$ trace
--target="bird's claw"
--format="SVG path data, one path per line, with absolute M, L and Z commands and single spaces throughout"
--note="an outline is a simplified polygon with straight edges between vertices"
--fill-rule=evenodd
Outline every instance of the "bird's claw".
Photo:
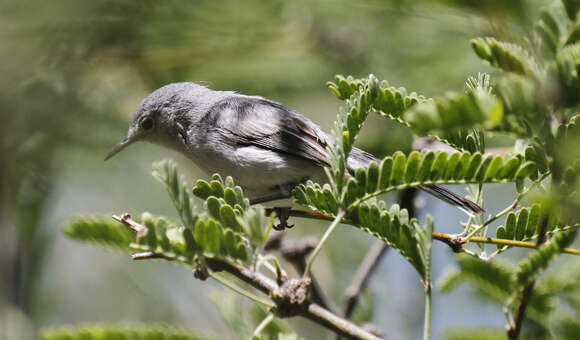
M 279 221 L 279 224 L 273 226 L 274 229 L 280 231 L 294 227 L 294 224 L 290 225 L 287 223 L 289 218 L 290 217 L 289 212 L 291 208 L 289 207 L 278 207 L 274 208 L 274 212 L 275 211 Z

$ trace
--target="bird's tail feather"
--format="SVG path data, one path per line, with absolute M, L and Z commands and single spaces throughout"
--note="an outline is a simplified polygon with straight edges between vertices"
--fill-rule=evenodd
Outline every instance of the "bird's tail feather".
M 420 186 L 419 188 L 435 197 L 455 206 L 469 214 L 470 212 L 479 213 L 486 211 L 484 209 L 472 201 L 468 200 L 441 186 L 435 185 L 431 185 L 427 186 Z M 358 168 L 367 166 L 372 160 L 380 164 L 380 160 L 375 157 L 371 154 L 357 148 L 353 148 L 348 159 L 348 165 L 349 171 L 353 173 Z
M 485 211 L 482 207 L 471 201 L 458 195 L 451 191 L 441 186 L 435 185 L 431 185 L 427 186 L 420 186 L 419 188 L 429 194 L 463 210 L 467 213 L 473 212 L 476 213 L 481 213 Z

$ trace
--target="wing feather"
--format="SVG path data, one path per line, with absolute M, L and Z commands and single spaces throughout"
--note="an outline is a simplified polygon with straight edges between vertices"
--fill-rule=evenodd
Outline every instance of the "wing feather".
M 294 111 L 280 104 L 259 97 L 239 96 L 230 97 L 217 103 L 209 112 L 207 119 L 214 121 L 219 133 L 231 143 L 238 145 L 251 145 L 311 160 L 322 166 L 329 166 L 326 154 L 326 148 L 328 137 L 320 128 L 305 117 Z

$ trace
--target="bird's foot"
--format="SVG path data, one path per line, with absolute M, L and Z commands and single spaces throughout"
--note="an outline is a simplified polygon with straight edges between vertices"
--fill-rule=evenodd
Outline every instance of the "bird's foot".
M 276 230 L 282 231 L 288 228 L 288 229 L 294 227 L 294 225 L 290 225 L 287 223 L 290 216 L 289 213 L 291 209 L 291 207 L 275 207 L 274 210 L 275 211 L 279 221 L 279 224 L 272 226 Z

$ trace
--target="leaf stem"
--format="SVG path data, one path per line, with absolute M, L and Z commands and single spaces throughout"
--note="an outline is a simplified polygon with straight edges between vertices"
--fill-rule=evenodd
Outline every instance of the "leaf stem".
M 269 308 L 274 308 L 275 306 L 273 303 L 256 296 L 233 283 L 217 274 L 210 271 L 208 275 L 223 285 L 244 296 L 248 298 Z
M 429 284 L 426 288 L 425 293 L 425 306 L 424 327 L 424 331 L 423 340 L 429 340 L 430 330 L 431 308 L 431 292 L 432 290 L 430 285 Z
M 468 242 L 493 244 L 527 248 L 535 248 L 535 243 L 506 239 L 472 236 Z M 313 212 L 297 210 L 289 210 L 289 216 L 330 221 L 335 219 L 331 216 L 321 212 Z M 460 243 L 456 235 L 446 234 L 445 233 L 433 232 L 432 234 L 433 238 L 445 243 L 455 249 L 455 243 L 460 247 Z M 580 250 L 571 248 L 564 248 L 563 253 L 575 255 L 580 255 Z M 348 220 L 342 220 L 341 223 L 350 224 Z M 570 227 L 580 227 L 579 223 Z
M 487 220 L 479 226 L 466 236 L 464 240 L 465 242 L 469 242 L 476 234 L 488 225 L 495 221 L 516 208 L 518 204 L 519 200 L 517 198 L 515 201 L 503 210 Z
M 472 231 L 467 237 L 466 235 L 465 242 L 470 241 L 470 239 L 488 225 L 513 210 L 516 209 L 520 201 L 534 188 L 538 185 L 546 178 L 550 175 L 550 171 L 541 176 L 538 180 L 534 181 L 528 188 L 520 193 L 512 204 L 494 216 L 490 218 L 478 227 Z
M 484 243 L 500 245 L 505 245 L 517 247 L 528 248 L 537 248 L 535 243 L 514 240 L 493 238 L 489 237 L 479 237 L 475 236 L 470 239 L 470 242 L 480 243 Z M 453 242 L 457 242 L 456 236 L 443 233 L 433 232 L 433 238 L 448 244 L 452 246 Z M 564 248 L 561 252 L 574 255 L 580 255 L 580 250 L 571 248 Z
M 335 229 L 339 224 L 344 216 L 345 216 L 345 212 L 340 209 L 338 213 L 331 224 L 327 229 L 323 236 L 312 253 L 307 262 L 303 277 L 309 277 L 310 273 L 311 267 L 315 259 L 322 248 L 324 244 Z
M 256 338 L 256 337 L 260 336 L 261 333 L 266 327 L 274 318 L 274 314 L 273 313 L 269 313 L 256 328 L 253 333 L 252 335 L 252 339 Z

